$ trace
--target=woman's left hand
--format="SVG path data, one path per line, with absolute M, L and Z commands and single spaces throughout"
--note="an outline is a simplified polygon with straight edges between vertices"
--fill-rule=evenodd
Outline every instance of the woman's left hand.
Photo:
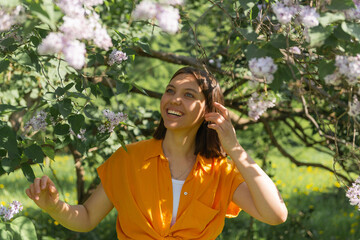
M 229 117 L 229 112 L 222 104 L 215 102 L 214 101 L 214 105 L 220 112 L 221 113 L 215 112 L 210 112 L 205 114 L 205 121 L 212 122 L 208 124 L 208 128 L 214 129 L 217 133 L 222 146 L 224 150 L 227 154 L 231 155 L 231 151 L 232 151 L 239 147 L 240 145 L 237 140 L 235 130 L 231 122 L 230 115 Z

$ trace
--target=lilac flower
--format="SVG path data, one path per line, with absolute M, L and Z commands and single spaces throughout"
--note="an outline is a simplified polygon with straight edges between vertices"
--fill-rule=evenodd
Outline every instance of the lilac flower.
M 65 60 L 69 63 L 68 64 L 76 69 L 81 69 L 85 63 L 85 55 L 86 53 L 85 44 L 77 40 L 74 40 L 70 42 L 67 42 L 66 46 L 63 48 L 63 52 L 65 56 Z
M 119 64 L 123 61 L 127 60 L 128 58 L 126 54 L 126 53 L 123 52 L 116 49 L 114 49 L 109 56 L 108 64 L 111 66 L 115 63 Z
M 326 84 L 331 85 L 337 86 L 338 85 L 341 83 L 341 76 L 338 71 L 333 72 L 335 73 L 325 76 L 325 78 L 324 79 Z
M 158 6 L 156 3 L 150 0 L 143 0 L 138 4 L 132 14 L 133 18 L 136 20 L 143 20 L 152 19 L 156 16 L 158 9 L 157 11 Z
M 86 130 L 87 129 L 80 129 L 80 133 L 79 134 L 75 134 L 75 133 L 70 127 L 69 133 L 82 141 L 82 142 L 87 140 L 85 136 Z
M 296 13 L 296 8 L 295 8 L 292 6 L 287 6 L 284 4 L 280 2 L 278 2 L 272 5 L 273 12 L 275 13 L 275 14 L 279 22 L 283 24 L 286 24 L 290 22 L 292 18 Z
M 138 4 L 133 12 L 132 16 L 136 20 L 142 19 L 143 20 L 152 19 L 156 18 L 158 22 L 159 26 L 163 31 L 173 34 L 177 32 L 179 28 L 179 18 L 180 20 L 179 10 L 173 7 L 172 5 L 179 5 L 184 1 L 162 1 L 159 3 L 149 0 L 144 0 Z
M 259 94 L 255 92 L 251 95 L 251 97 L 248 101 L 249 112 L 248 113 L 249 117 L 254 119 L 256 122 L 260 117 L 267 109 L 275 106 L 276 99 L 274 98 L 266 97 L 264 93 L 262 93 L 259 97 Z
M 59 53 L 61 52 L 65 42 L 64 35 L 61 33 L 57 33 L 53 32 L 49 34 L 48 34 L 45 39 L 43 39 L 42 43 L 39 45 L 38 50 L 39 54 L 43 55 L 46 54 L 50 54 Z
M 355 95 L 353 98 L 353 102 L 349 103 L 349 109 L 348 114 L 351 116 L 356 116 L 360 114 L 360 103 Z
M 345 76 L 347 81 L 349 85 L 355 85 L 358 81 L 360 77 L 360 54 L 355 55 L 357 56 L 348 56 L 350 57 L 344 56 L 336 56 L 336 61 L 335 65 L 338 69 L 339 73 Z
M 172 6 L 180 5 L 184 5 L 184 0 L 162 0 L 158 1 L 162 4 L 167 5 L 174 5 Z
M 351 187 L 350 186 L 346 193 L 346 197 L 348 197 L 351 205 L 355 205 L 358 206 L 358 210 L 360 210 L 360 177 L 358 177 L 354 183 L 353 183 Z
M 7 9 L 4 7 L 0 5 L 0 32 L 9 30 L 11 27 L 13 25 L 22 21 L 23 19 L 22 12 L 23 14 L 24 8 L 20 5 L 15 8 L 16 9 L 10 10 L 12 9 Z
M 355 4 L 355 8 L 349 9 L 347 9 L 344 11 L 345 17 L 347 20 L 355 20 L 360 19 L 360 1 L 358 0 L 353 0 L 354 4 Z
M 317 13 L 315 8 L 311 8 L 310 6 L 303 6 L 299 14 L 301 23 L 306 27 L 310 28 L 316 26 L 320 25 L 319 24 L 318 18 L 321 16 Z
M 84 16 L 85 12 L 85 10 L 82 5 L 82 2 L 79 0 L 58 0 L 54 2 L 59 6 L 59 7 L 65 15 L 72 17 Z
M 7 221 L 11 220 L 15 214 L 16 214 L 23 210 L 23 207 L 20 202 L 16 201 L 12 201 L 14 202 L 10 203 L 8 208 L 2 205 L 0 207 L 0 217 L 3 217 L 4 220 Z
M 44 129 L 47 127 L 46 119 L 47 115 L 47 113 L 42 110 L 37 114 L 37 115 L 33 117 L 26 123 L 24 127 L 26 131 L 31 127 L 32 127 L 34 131 L 36 131 Z
M 161 7 L 156 16 L 156 17 L 158 21 L 160 28 L 164 31 L 171 34 L 175 34 L 178 31 L 179 27 L 179 18 L 180 20 L 179 10 L 170 6 L 166 7 Z
M 127 119 L 127 115 L 121 112 L 115 113 L 107 109 L 106 108 L 103 112 L 104 115 L 107 119 L 106 123 L 98 128 L 99 132 L 102 133 L 108 132 L 109 133 L 113 132 L 114 128 L 121 122 L 125 121 Z
M 276 71 L 277 69 L 277 65 L 276 65 L 271 57 L 262 57 L 260 58 L 252 58 L 249 62 L 249 68 L 253 75 L 257 78 L 264 78 L 266 79 L 266 83 L 271 84 L 274 78 L 273 75 Z
M 63 23 L 59 29 L 62 33 L 50 33 L 43 41 L 38 48 L 39 54 L 44 54 L 63 53 L 68 64 L 76 69 L 81 69 L 85 63 L 85 57 L 86 51 L 84 43 L 79 42 L 78 40 L 89 40 L 93 41 L 95 45 L 103 49 L 108 50 L 112 45 L 112 41 L 105 28 L 100 23 L 100 18 L 91 7 L 98 4 L 102 4 L 104 0 L 57 0 L 56 3 L 65 14 L 63 18 Z M 89 8 L 84 9 L 84 6 Z

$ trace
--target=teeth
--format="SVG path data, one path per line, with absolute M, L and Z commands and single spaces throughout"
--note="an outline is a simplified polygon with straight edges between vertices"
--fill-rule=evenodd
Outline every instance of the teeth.
M 173 115 L 180 116 L 182 115 L 182 113 L 172 110 L 168 110 L 168 113 Z

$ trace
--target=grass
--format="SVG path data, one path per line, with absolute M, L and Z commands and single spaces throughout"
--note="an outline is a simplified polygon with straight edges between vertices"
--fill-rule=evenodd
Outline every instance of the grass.
M 227 219 L 223 232 L 217 239 L 265 239 L 286 239 L 324 239 L 329 240 L 333 239 L 350 240 L 360 239 L 360 230 L 358 225 L 360 218 L 360 212 L 349 204 L 345 196 L 345 192 L 332 174 L 321 169 L 306 167 L 297 168 L 275 150 L 271 150 L 268 159 L 271 163 L 274 181 L 280 190 L 289 210 L 289 216 L 287 222 L 278 226 L 270 226 L 252 219 L 244 212 L 240 213 L 239 217 L 235 219 Z M 21 201 L 25 208 L 21 214 L 33 219 L 37 229 L 39 239 L 116 239 L 115 226 L 116 211 L 112 211 L 101 223 L 96 229 L 89 233 L 75 233 L 65 229 L 38 208 L 26 195 L 24 191 L 29 185 L 20 170 L 7 176 L 0 176 L 0 203 L 5 204 L 14 200 Z M 73 159 L 68 156 L 57 156 L 56 161 L 51 163 L 51 167 L 55 170 L 55 174 L 61 184 L 62 194 L 61 198 L 72 204 L 76 204 L 75 173 Z M 289 149 L 296 157 L 305 161 L 317 161 L 325 164 L 331 162 L 331 158 L 327 155 L 319 152 L 308 150 L 306 152 L 301 149 Z M 36 177 L 45 174 L 53 177 L 49 167 L 44 168 L 44 174 L 39 167 L 34 167 Z M 85 179 L 89 181 L 92 176 L 87 174 Z

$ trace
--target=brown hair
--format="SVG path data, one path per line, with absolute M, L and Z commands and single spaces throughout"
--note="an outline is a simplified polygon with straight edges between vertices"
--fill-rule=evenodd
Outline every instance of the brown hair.
M 192 74 L 196 78 L 197 82 L 201 89 L 205 97 L 206 111 L 209 112 L 219 112 L 212 103 L 217 102 L 224 105 L 224 99 L 219 84 L 215 78 L 209 73 L 204 70 L 198 69 L 191 67 L 183 67 L 176 72 L 172 77 L 170 81 L 178 75 L 183 74 Z M 207 158 L 220 157 L 225 157 L 226 155 L 221 146 L 221 144 L 216 131 L 207 127 L 207 122 L 204 121 L 199 128 L 196 135 L 195 152 L 194 154 L 199 154 Z M 166 130 L 162 117 L 160 122 L 153 135 L 154 138 L 159 140 L 165 138 Z

